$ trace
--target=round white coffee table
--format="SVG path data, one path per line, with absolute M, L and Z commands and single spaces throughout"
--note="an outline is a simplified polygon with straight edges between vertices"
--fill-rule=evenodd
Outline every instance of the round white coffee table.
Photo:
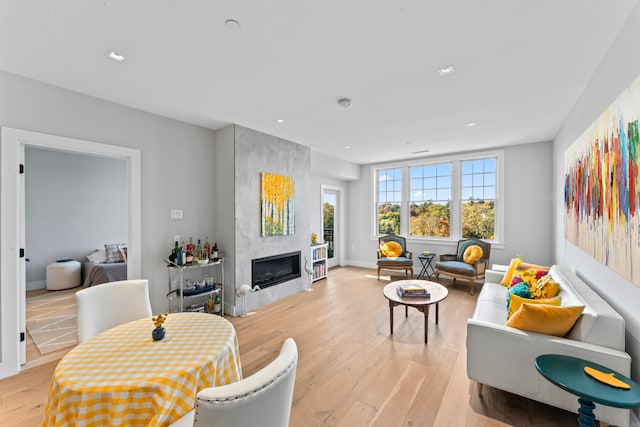
M 393 308 L 398 305 L 405 305 L 405 317 L 408 317 L 408 307 L 413 307 L 424 314 L 424 319 L 425 343 L 428 343 L 428 325 L 429 307 L 434 303 L 436 307 L 436 316 L 435 323 L 438 324 L 439 302 L 445 299 L 448 295 L 448 289 L 438 283 L 424 280 L 401 280 L 390 283 L 383 288 L 383 294 L 389 300 L 390 322 L 390 332 L 393 336 Z M 401 297 L 397 292 L 398 285 L 412 285 L 410 284 L 424 286 L 430 293 L 430 298 L 412 297 Z

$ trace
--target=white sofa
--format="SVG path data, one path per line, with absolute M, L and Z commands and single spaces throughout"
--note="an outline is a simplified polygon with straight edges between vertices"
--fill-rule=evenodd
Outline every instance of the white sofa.
M 484 384 L 577 413 L 579 407 L 578 398 L 554 385 L 537 372 L 534 363 L 536 356 L 544 354 L 559 354 L 577 357 L 605 366 L 629 376 L 631 367 L 631 358 L 625 351 L 625 320 L 616 312 L 582 280 L 566 268 L 555 265 L 548 272 L 559 285 L 562 306 L 585 305 L 584 312 L 569 333 L 563 338 L 520 330 L 506 325 L 507 314 L 506 299 L 507 288 L 499 284 L 505 272 L 487 270 L 485 282 L 479 295 L 474 312 L 467 325 L 467 372 L 470 379 L 479 383 L 479 392 Z M 595 413 L 597 419 L 619 426 L 628 426 L 630 421 L 630 411 L 596 404 Z

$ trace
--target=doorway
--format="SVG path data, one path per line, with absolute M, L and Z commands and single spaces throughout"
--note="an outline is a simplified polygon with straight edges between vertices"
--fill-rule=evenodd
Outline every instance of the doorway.
M 75 291 L 81 289 L 81 285 L 90 268 L 86 256 L 109 243 L 126 242 L 128 237 L 128 203 L 127 162 L 122 159 L 75 153 L 26 145 L 24 166 L 25 186 L 25 237 L 26 321 L 26 367 L 38 365 L 41 360 L 49 360 L 50 353 L 76 344 L 76 326 Z M 62 265 L 54 262 L 62 259 L 70 259 L 79 262 L 63 288 L 74 287 L 74 292 L 66 292 L 54 285 L 52 291 L 46 282 L 48 266 Z M 122 274 L 126 276 L 126 263 L 122 263 Z
M 25 246 L 25 228 L 24 167 L 25 147 L 29 145 L 74 153 L 81 153 L 126 160 L 127 166 L 129 235 L 128 236 L 128 278 L 139 278 L 141 274 L 141 193 L 140 150 L 136 149 L 92 142 L 3 127 L 1 131 L 0 146 L 1 155 L 0 160 L 0 203 L 2 210 L 0 221 L 1 246 L 0 251 L 0 313 L 2 321 L 0 356 L 0 378 L 16 375 L 26 361 L 25 332 L 25 308 L 26 282 L 24 250 Z
M 343 227 L 344 215 L 342 207 L 344 203 L 343 196 L 343 188 L 337 186 L 321 185 L 322 209 L 322 225 L 323 241 L 328 244 L 327 268 L 330 268 L 339 265 L 343 265 L 343 250 L 344 246 Z

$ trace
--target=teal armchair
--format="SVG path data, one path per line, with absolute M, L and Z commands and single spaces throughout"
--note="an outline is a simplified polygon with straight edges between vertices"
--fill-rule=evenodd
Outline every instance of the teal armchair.
M 435 272 L 436 280 L 439 280 L 439 275 L 444 275 L 452 277 L 455 283 L 457 278 L 468 280 L 470 284 L 470 294 L 474 295 L 474 284 L 476 279 L 484 279 L 486 270 L 488 269 L 491 246 L 490 243 L 476 239 L 464 239 L 458 241 L 457 249 L 455 254 L 441 254 L 439 261 L 435 265 L 436 270 Z M 482 250 L 481 256 L 471 262 L 465 262 L 465 252 L 472 246 L 479 246 Z
M 412 253 L 407 250 L 405 238 L 392 233 L 387 235 L 379 237 L 378 241 L 377 258 L 377 265 L 378 281 L 380 278 L 380 270 L 404 270 L 408 278 L 413 278 L 413 264 Z

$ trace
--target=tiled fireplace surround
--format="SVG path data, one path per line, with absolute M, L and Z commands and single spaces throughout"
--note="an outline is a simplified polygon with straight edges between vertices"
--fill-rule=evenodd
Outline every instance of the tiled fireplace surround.
M 309 148 L 286 140 L 236 125 L 231 125 L 216 132 L 216 158 L 216 201 L 216 233 L 225 253 L 225 300 L 226 312 L 232 315 L 242 315 L 242 299 L 236 295 L 236 290 L 244 284 L 251 285 L 251 268 L 253 259 L 300 251 L 302 264 L 309 253 L 310 235 L 310 195 L 311 185 Z M 295 234 L 286 236 L 262 237 L 260 227 L 260 172 L 265 172 L 293 177 L 295 189 Z M 247 311 L 258 311 L 260 307 L 306 289 L 306 274 L 299 277 L 246 295 Z

